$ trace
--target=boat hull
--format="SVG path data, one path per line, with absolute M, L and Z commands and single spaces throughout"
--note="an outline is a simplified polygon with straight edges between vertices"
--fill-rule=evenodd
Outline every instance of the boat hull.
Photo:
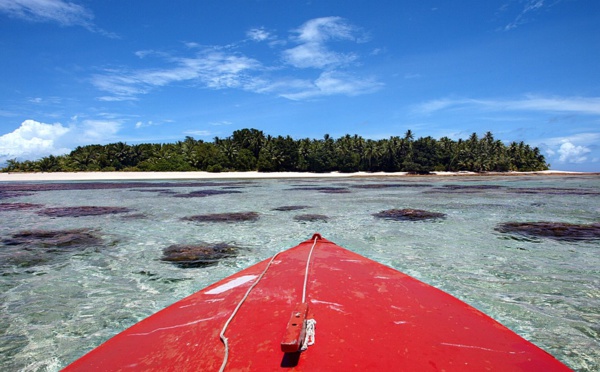
M 229 345 L 225 371 L 335 371 L 358 370 L 399 371 L 565 371 L 570 370 L 549 354 L 481 312 L 450 295 L 400 272 L 342 248 L 316 234 L 314 238 L 279 254 L 272 260 L 265 260 L 206 288 L 166 308 L 117 335 L 67 367 L 68 371 L 107 371 L 134 370 L 183 371 L 218 371 L 224 362 L 225 350 L 220 334 L 225 324 L 250 287 L 254 286 L 224 332 Z M 303 352 L 282 353 L 281 343 L 287 329 L 291 313 L 301 302 L 306 287 L 307 318 L 316 320 L 315 343 Z M 305 270 L 312 248 L 307 279 L 304 287 Z

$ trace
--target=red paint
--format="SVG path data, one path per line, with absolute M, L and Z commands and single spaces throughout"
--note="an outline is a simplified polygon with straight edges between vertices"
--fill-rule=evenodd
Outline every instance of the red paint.
M 281 344 L 281 351 L 285 353 L 295 352 L 299 352 L 306 334 L 306 317 L 308 310 L 308 305 L 305 303 L 299 303 L 292 313 L 288 322 Z
M 318 236 L 310 266 L 306 301 L 309 305 L 308 317 L 317 320 L 315 343 L 302 353 L 285 353 L 281 351 L 281 337 L 285 334 L 290 314 L 301 300 L 306 260 L 314 240 L 309 240 L 280 254 L 244 303 L 226 331 L 230 347 L 227 371 L 339 371 L 358 370 L 383 371 L 568 371 L 569 369 L 553 357 L 484 314 L 448 294 L 402 273 L 344 249 Z M 224 348 L 218 334 L 237 304 L 255 280 L 238 280 L 238 285 L 221 292 L 214 289 L 242 276 L 258 276 L 267 265 L 268 259 L 206 288 L 174 304 L 117 335 L 66 368 L 66 371 L 154 370 L 159 371 L 218 371 L 223 361 Z

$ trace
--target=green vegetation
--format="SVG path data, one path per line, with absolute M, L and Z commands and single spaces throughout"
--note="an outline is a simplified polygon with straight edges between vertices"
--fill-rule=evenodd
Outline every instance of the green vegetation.
M 77 148 L 67 155 L 57 156 L 48 156 L 36 161 L 25 161 L 9 160 L 2 172 L 109 171 L 240 171 L 283 172 L 287 171 L 306 172 L 347 172 L 368 171 L 427 173 L 433 171 L 472 171 L 476 172 L 497 171 L 536 171 L 548 169 L 548 165 L 539 150 L 521 142 L 513 142 L 507 146 L 488 132 L 480 139 L 475 132 L 466 140 L 455 141 L 445 137 L 438 140 L 431 137 L 422 137 L 415 140 L 411 130 L 407 131 L 404 137 L 393 136 L 388 139 L 376 140 L 365 139 L 357 135 L 347 135 L 335 140 L 326 134 L 323 139 L 305 139 L 295 140 L 289 136 L 273 137 L 255 129 L 236 130 L 227 138 L 217 138 L 211 143 L 189 137 L 174 144 L 148 144 L 128 145 L 121 142 L 104 145 L 91 145 Z

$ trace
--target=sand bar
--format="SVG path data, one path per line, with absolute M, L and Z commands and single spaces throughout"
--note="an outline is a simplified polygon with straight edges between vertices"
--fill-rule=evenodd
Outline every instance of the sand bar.
M 23 173 L 0 173 L 0 182 L 20 181 L 98 181 L 121 180 L 187 180 L 210 179 L 254 179 L 303 178 L 342 178 L 365 177 L 415 177 L 404 172 L 391 173 L 377 172 L 337 173 L 339 172 L 325 173 L 293 172 L 223 172 L 219 173 L 203 172 L 55 172 Z M 462 172 L 433 172 L 428 176 L 500 176 L 553 175 L 600 175 L 600 173 L 572 172 L 549 170 L 537 172 L 494 172 L 484 173 Z

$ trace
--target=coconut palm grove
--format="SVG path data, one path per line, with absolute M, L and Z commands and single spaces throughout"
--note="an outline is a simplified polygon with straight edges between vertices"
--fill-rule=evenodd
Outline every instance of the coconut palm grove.
M 437 140 L 429 136 L 416 139 L 410 129 L 403 137 L 397 136 L 379 140 L 365 139 L 357 135 L 346 135 L 336 139 L 327 134 L 321 139 L 294 139 L 289 136 L 274 137 L 256 129 L 242 129 L 225 138 L 216 137 L 212 143 L 187 136 L 183 141 L 163 144 L 147 143 L 131 145 L 121 142 L 102 145 L 90 145 L 77 147 L 68 154 L 58 156 L 50 155 L 37 160 L 8 160 L 2 172 L 63 172 L 86 171 L 201 171 L 215 172 L 238 171 L 282 172 L 404 172 L 424 174 L 434 171 L 506 172 L 511 171 L 536 171 L 547 170 L 549 166 L 537 147 L 533 148 L 523 142 L 512 142 L 507 145 L 500 140 L 496 140 L 490 131 L 481 137 L 474 133 L 467 139 L 453 140 L 447 137 Z

